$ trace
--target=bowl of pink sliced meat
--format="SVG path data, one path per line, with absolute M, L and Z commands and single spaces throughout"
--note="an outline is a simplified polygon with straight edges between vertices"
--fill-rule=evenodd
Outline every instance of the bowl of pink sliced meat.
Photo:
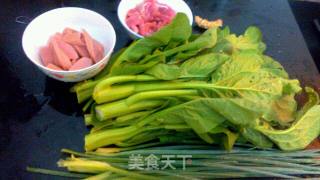
M 55 79 L 67 82 L 75 82 L 84 80 L 92 77 L 101 71 L 106 65 L 114 48 L 116 40 L 116 35 L 112 25 L 106 18 L 95 12 L 87 9 L 79 8 L 59 8 L 47 12 L 35 18 L 27 27 L 23 35 L 22 41 L 22 45 L 26 55 L 39 69 L 49 76 Z
M 102 60 L 104 56 L 104 48 L 102 44 L 91 37 L 87 31 L 83 30 L 80 32 L 76 30 L 69 28 L 65 28 L 62 33 L 57 33 L 50 37 L 47 45 L 41 47 L 39 53 L 41 59 L 42 65 L 53 70 L 68 71 L 73 71 L 82 69 L 87 68 L 98 62 Z
M 118 7 L 118 18 L 129 34 L 133 39 L 149 36 L 171 22 L 175 16 L 177 12 L 182 12 L 186 14 L 190 20 L 190 24 L 192 24 L 193 16 L 191 11 L 187 4 L 182 0 L 122 0 Z

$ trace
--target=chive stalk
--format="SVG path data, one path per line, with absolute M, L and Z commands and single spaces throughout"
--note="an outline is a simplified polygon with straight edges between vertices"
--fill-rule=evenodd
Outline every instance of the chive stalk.
M 77 158 L 73 158 L 70 160 L 62 160 L 58 162 L 58 166 L 61 167 L 66 167 L 69 171 L 85 173 L 103 173 L 108 171 L 133 178 L 138 179 L 154 180 L 158 180 L 160 178 L 158 178 L 151 176 L 128 171 L 126 170 L 114 167 L 109 164 L 105 162 L 89 160 L 84 160 Z

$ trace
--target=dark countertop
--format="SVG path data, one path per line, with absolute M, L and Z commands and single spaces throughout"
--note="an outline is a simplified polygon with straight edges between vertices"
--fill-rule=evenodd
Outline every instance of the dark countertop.
M 297 21 L 301 30 L 305 40 L 308 46 L 308 48 L 318 68 L 319 70 L 320 68 L 320 29 L 318 30 L 314 22 L 316 18 L 319 22 L 320 20 L 320 1 L 316 2 L 317 1 L 289 1 L 291 7 Z
M 39 167 L 57 169 L 56 162 L 61 157 L 60 148 L 69 148 L 81 151 L 83 146 L 83 137 L 87 130 L 83 123 L 80 110 L 75 98 L 68 90 L 71 84 L 56 81 L 47 77 L 28 61 L 21 48 L 21 38 L 26 25 L 15 22 L 17 16 L 24 16 L 31 19 L 48 10 L 64 6 L 74 6 L 92 9 L 108 18 L 116 28 L 117 38 L 116 50 L 131 42 L 117 18 L 116 11 L 118 1 L 111 1 L 95 0 L 94 2 L 87 0 L 80 1 L 36 0 L 14 1 L 2 0 L 0 8 L 0 57 L 0 80 L 2 84 L 0 90 L 0 169 L 0 179 L 53 179 L 53 177 L 32 174 L 25 172 L 25 167 L 29 165 Z M 262 29 L 267 47 L 267 53 L 280 61 L 292 76 L 300 79 L 303 84 L 319 83 L 317 78 L 319 73 L 307 48 L 302 35 L 286 0 L 271 0 L 267 1 L 255 0 L 223 0 L 219 1 L 187 0 L 194 14 L 211 19 L 222 18 L 226 25 L 230 26 L 232 31 L 240 33 L 249 25 L 257 25 Z

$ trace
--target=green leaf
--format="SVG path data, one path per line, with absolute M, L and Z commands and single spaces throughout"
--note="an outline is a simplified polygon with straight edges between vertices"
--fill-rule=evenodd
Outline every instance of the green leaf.
M 277 99 L 281 97 L 283 93 L 284 89 L 296 88 L 296 82 L 291 81 L 278 78 L 271 73 L 263 70 L 261 68 L 263 61 L 260 55 L 248 52 L 244 53 L 243 52 L 237 54 L 232 57 L 232 60 L 226 62 L 212 74 L 212 83 L 215 85 L 224 86 L 217 92 L 219 97 L 239 97 L 248 98 L 252 100 L 266 100 Z
M 227 25 L 226 27 L 222 29 L 223 28 L 219 28 L 217 32 L 217 36 L 218 40 L 219 41 L 224 39 L 230 35 L 230 29 Z
M 279 99 L 273 101 L 272 100 L 270 109 L 264 116 L 265 119 L 270 122 L 275 122 L 283 126 L 287 126 L 288 124 L 289 123 L 295 120 L 295 115 L 297 108 L 297 103 L 294 97 L 295 95 L 296 94 L 291 94 L 289 95 L 285 95 Z
M 175 55 L 171 57 L 169 57 L 165 60 L 169 63 L 167 64 L 178 64 L 185 61 L 185 60 L 197 55 L 199 52 L 199 50 L 189 50 L 191 51 L 180 52 Z
M 266 45 L 260 40 L 262 40 L 262 36 L 261 32 L 258 28 L 250 26 L 245 32 L 244 35 L 241 35 L 237 37 L 235 34 L 232 34 L 225 38 L 233 45 L 233 52 L 245 51 L 249 50 L 261 54 L 265 51 L 266 47 Z
M 232 45 L 228 40 L 224 39 L 220 41 L 212 48 L 205 50 L 206 53 L 211 53 L 209 52 L 216 53 L 225 53 L 231 55 L 233 50 L 233 46 Z
M 163 52 L 166 57 L 168 57 L 181 52 L 194 51 L 192 52 L 197 51 L 199 52 L 204 49 L 213 47 L 216 44 L 217 40 L 217 29 L 215 28 L 211 28 L 206 31 L 193 41 L 182 45 L 177 47 Z
M 113 70 L 111 73 L 112 76 L 119 75 L 132 75 L 141 73 L 151 68 L 157 64 L 165 61 L 165 57 L 161 54 L 154 56 L 147 62 L 143 64 L 141 64 L 133 62 L 125 62 L 113 68 Z
M 286 72 L 281 64 L 273 59 L 271 57 L 267 56 L 264 55 L 263 57 L 263 61 L 264 61 L 262 65 L 262 69 L 263 69 L 273 74 L 273 75 L 287 79 L 289 78 L 287 77 L 289 77 L 287 72 Z
M 290 80 L 288 79 L 281 79 L 283 86 L 283 94 L 288 94 L 286 95 L 295 94 L 301 92 L 302 88 L 301 88 L 299 80 L 295 79 Z
M 145 72 L 145 73 L 153 76 L 159 79 L 168 80 L 172 80 L 177 79 L 180 75 L 180 68 L 176 65 L 170 65 L 162 63 L 154 66 Z
M 273 76 L 266 72 L 261 71 L 256 73 L 250 72 L 244 72 L 238 75 L 225 80 L 224 80 L 215 83 L 213 84 L 221 86 L 221 89 L 216 89 L 216 93 L 217 93 L 219 97 L 236 97 L 247 98 L 253 100 L 266 100 L 277 99 L 281 97 L 283 88 L 281 79 L 274 79 Z
M 260 30 L 258 30 L 260 29 L 254 26 L 249 26 L 246 30 L 244 34 L 244 37 L 248 39 L 249 41 L 253 43 L 260 42 L 262 39 L 262 34 Z
M 211 107 L 212 99 L 206 98 L 202 98 L 195 100 L 165 109 L 154 114 L 147 118 L 151 121 L 153 119 L 161 121 L 177 121 L 182 120 L 186 122 L 197 134 L 203 134 L 209 132 L 209 131 L 225 121 L 225 118 L 215 111 L 213 111 Z
M 256 129 L 264 134 L 276 144 L 277 144 L 280 149 L 288 151 L 299 150 L 303 149 L 315 139 L 315 138 L 319 136 L 320 132 L 320 105 L 316 105 L 311 108 L 299 119 L 289 128 L 284 130 L 278 130 L 274 129 L 266 124 L 263 126 L 257 126 Z
M 217 28 L 211 28 L 207 30 L 197 38 L 193 41 L 189 43 L 200 44 L 206 44 L 206 48 L 208 48 L 212 47 L 216 44 L 217 40 Z
M 262 60 L 261 56 L 258 55 L 253 53 L 239 53 L 232 56 L 232 60 L 225 63 L 215 71 L 212 75 L 212 79 L 213 83 L 221 81 L 226 80 L 233 77 L 245 72 L 256 72 L 260 70 L 263 61 Z
M 262 109 L 263 105 L 258 102 L 254 102 L 246 99 L 234 98 L 235 99 L 229 98 L 212 98 L 206 100 L 208 105 L 213 111 L 217 112 L 221 115 L 227 120 L 231 123 L 235 125 L 246 126 L 255 126 L 256 122 L 257 119 L 262 116 L 264 110 Z
M 221 134 L 223 135 L 220 141 L 222 141 L 221 145 L 222 144 L 226 150 L 231 151 L 233 147 L 239 136 L 237 133 L 233 133 L 228 129 L 220 126 L 215 128 L 210 131 L 210 134 Z
M 241 133 L 241 134 L 247 141 L 251 143 L 257 147 L 262 148 L 272 148 L 273 144 L 267 137 L 258 131 L 252 128 L 242 128 Z
M 229 59 L 229 56 L 221 54 L 208 53 L 210 54 L 206 54 L 194 57 L 189 59 L 183 63 L 180 67 L 176 65 L 172 64 L 165 64 L 161 63 L 154 66 L 150 69 L 145 72 L 145 73 L 153 76 L 159 79 L 168 80 L 172 80 L 180 78 L 205 78 L 207 77 L 216 69 L 222 64 Z
M 189 42 L 193 41 L 198 38 L 201 34 L 197 34 L 193 33 L 193 35 L 192 33 L 188 40 Z
M 250 52 L 241 52 L 233 56 L 232 60 L 225 63 L 216 71 L 212 74 L 213 84 L 226 86 L 226 90 L 217 92 L 218 96 L 223 97 L 239 97 L 248 98 L 254 101 L 264 101 L 265 107 L 264 106 L 265 111 L 264 118 L 270 122 L 277 122 L 283 125 L 293 120 L 297 105 L 294 99 L 294 95 L 301 90 L 298 80 L 292 80 L 284 79 L 272 71 L 271 72 L 269 67 L 277 67 L 275 66 L 269 66 L 268 68 L 264 67 L 264 61 L 260 55 Z
M 210 54 L 206 54 L 198 56 L 197 56 L 186 61 L 181 65 L 181 73 L 180 77 L 207 77 L 222 64 L 228 60 L 229 60 L 229 56 L 221 54 L 208 53 Z
M 174 18 L 177 20 L 173 20 L 171 24 L 169 26 L 172 30 L 171 34 L 171 38 L 170 43 L 178 44 L 186 42 L 190 37 L 192 32 L 192 28 L 189 23 L 189 19 L 185 14 L 181 13 L 177 13 L 176 17 Z M 172 44 L 171 47 L 173 47 Z

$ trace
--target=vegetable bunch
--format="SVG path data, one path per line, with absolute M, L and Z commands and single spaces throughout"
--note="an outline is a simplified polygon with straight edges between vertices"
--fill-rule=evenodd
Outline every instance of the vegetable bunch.
M 260 148 L 271 148 L 275 143 L 281 150 L 298 150 L 304 148 L 320 134 L 320 110 L 318 94 L 310 88 L 306 88 L 310 100 L 299 111 L 294 96 L 302 90 L 297 79 L 289 79 L 287 73 L 279 63 L 270 57 L 263 54 L 266 48 L 262 40 L 262 35 L 259 29 L 255 27 L 250 27 L 240 36 L 231 33 L 228 27 L 222 29 L 212 28 L 199 35 L 193 34 L 187 18 L 185 14 L 178 13 L 172 22 L 153 35 L 133 42 L 130 46 L 121 50 L 113 56 L 104 71 L 93 79 L 75 85 L 72 90 L 76 92 L 79 103 L 86 102 L 84 109 L 87 113 L 85 117 L 86 125 L 94 126 L 85 138 L 85 151 L 91 151 L 104 146 L 115 145 L 121 147 L 128 147 L 149 142 L 174 143 L 198 143 L 203 141 L 210 144 L 220 144 L 230 151 L 236 142 L 249 143 Z

